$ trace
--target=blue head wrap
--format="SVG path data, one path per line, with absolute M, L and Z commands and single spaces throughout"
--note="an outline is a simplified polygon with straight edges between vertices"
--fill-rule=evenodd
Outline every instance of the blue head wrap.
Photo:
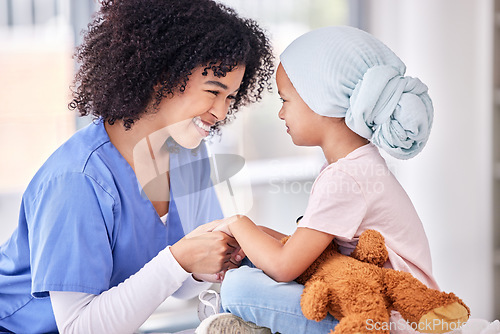
M 291 43 L 281 55 L 280 59 L 284 69 L 298 93 L 308 106 L 317 114 L 330 117 L 344 117 L 348 127 L 361 136 L 370 140 L 393 156 L 399 159 L 408 159 L 419 153 L 425 145 L 429 136 L 433 118 L 433 109 L 432 102 L 427 92 L 427 86 L 417 78 L 405 76 L 406 66 L 388 47 L 371 35 L 361 30 L 351 27 L 339 26 L 318 29 L 304 34 Z

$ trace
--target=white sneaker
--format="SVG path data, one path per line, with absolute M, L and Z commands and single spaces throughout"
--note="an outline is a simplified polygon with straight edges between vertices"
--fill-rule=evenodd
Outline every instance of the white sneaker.
M 220 294 L 213 290 L 205 290 L 200 293 L 198 297 L 200 301 L 198 305 L 198 317 L 201 322 L 210 316 L 220 313 Z
M 230 313 L 219 313 L 210 316 L 202 321 L 201 323 L 195 331 L 195 334 L 271 334 L 270 328 L 260 327 L 251 322 L 247 322 L 240 318 Z

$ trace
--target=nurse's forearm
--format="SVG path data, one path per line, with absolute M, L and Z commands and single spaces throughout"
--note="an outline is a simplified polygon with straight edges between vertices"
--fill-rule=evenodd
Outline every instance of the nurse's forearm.
M 50 295 L 54 313 L 59 332 L 64 333 L 131 333 L 141 326 L 164 300 L 178 289 L 189 276 L 176 261 L 168 248 L 161 252 L 138 272 L 117 286 L 103 292 L 99 295 L 93 295 L 80 293 L 51 291 Z

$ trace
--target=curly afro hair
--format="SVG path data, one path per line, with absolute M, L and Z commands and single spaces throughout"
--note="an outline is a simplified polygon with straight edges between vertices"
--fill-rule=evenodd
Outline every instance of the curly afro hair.
M 82 45 L 77 48 L 75 57 L 80 64 L 72 89 L 74 96 L 68 108 L 78 111 L 81 116 L 90 115 L 112 124 L 121 120 L 127 130 L 146 112 L 154 112 L 163 98 L 184 91 L 193 69 L 204 65 L 205 75 L 210 69 L 217 77 L 223 77 L 237 65 L 245 65 L 246 69 L 240 88 L 227 114 L 232 115 L 243 105 L 260 100 L 265 89 L 271 90 L 270 80 L 274 70 L 274 59 L 269 39 L 255 21 L 239 17 L 232 9 L 211 0 L 110 0 L 101 2 L 101 8 L 89 25 Z M 224 124 L 227 118 L 216 125 Z

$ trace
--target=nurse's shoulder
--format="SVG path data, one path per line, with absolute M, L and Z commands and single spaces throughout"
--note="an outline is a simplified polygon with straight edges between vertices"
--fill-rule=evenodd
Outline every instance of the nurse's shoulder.
M 35 191 L 46 183 L 56 178 L 62 178 L 69 174 L 80 174 L 84 177 L 89 177 L 104 180 L 113 178 L 112 166 L 104 160 L 112 159 L 105 154 L 100 154 L 100 150 L 109 150 L 112 145 L 110 142 L 102 122 L 94 122 L 78 131 L 57 149 L 51 155 L 44 163 L 35 175 L 28 186 L 28 190 Z

